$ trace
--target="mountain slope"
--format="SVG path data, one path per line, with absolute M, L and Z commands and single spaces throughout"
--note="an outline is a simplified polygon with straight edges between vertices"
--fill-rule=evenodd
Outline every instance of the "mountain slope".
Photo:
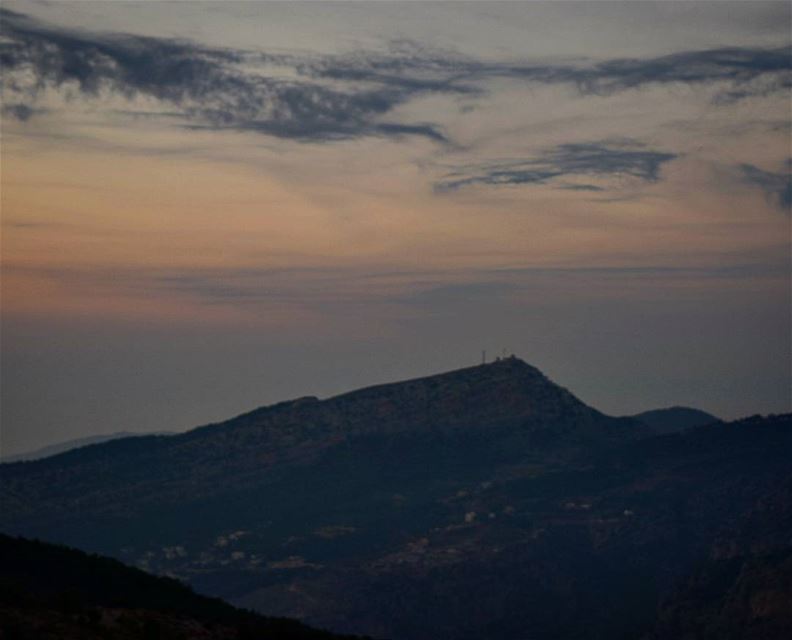
M 10 639 L 28 638 L 49 639 L 168 638 L 174 640 L 252 638 L 279 640 L 332 640 L 341 636 L 309 628 L 291 620 L 265 618 L 247 611 L 238 610 L 219 600 L 200 596 L 176 580 L 153 576 L 110 559 L 86 554 L 77 550 L 0 534 L 0 637 Z
M 697 567 L 661 605 L 656 624 L 645 640 L 764 640 L 788 637 L 792 626 L 792 477 L 764 496 L 715 541 L 708 559 Z

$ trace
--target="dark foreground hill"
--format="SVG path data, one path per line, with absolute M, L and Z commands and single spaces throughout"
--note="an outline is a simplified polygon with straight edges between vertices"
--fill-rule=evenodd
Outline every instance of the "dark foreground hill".
M 107 553 L 153 572 L 179 576 L 198 590 L 271 615 L 294 617 L 332 630 L 405 640 L 636 638 L 654 631 L 658 607 L 669 600 L 710 557 L 713 545 L 792 474 L 792 417 L 784 416 L 694 427 L 655 437 L 637 420 L 611 418 L 589 407 L 523 361 L 511 359 L 422 379 L 370 388 L 322 401 L 310 397 L 261 409 L 226 422 L 166 438 L 144 437 L 92 446 L 37 462 L 0 465 L 0 529 Z M 782 551 L 792 536 L 777 532 Z M 770 519 L 768 527 L 785 527 Z
M 191 640 L 199 638 L 207 640 L 355 640 L 350 636 L 341 636 L 309 628 L 293 620 L 266 618 L 254 613 L 237 609 L 218 599 L 201 596 L 174 579 L 154 576 L 111 559 L 87 554 L 77 550 L 0 534 L 0 638 L 7 640 Z

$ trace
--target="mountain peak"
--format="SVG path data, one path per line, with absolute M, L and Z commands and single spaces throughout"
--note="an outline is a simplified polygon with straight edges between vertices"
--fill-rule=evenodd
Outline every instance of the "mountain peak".
M 348 392 L 329 398 L 328 401 L 355 396 L 362 394 L 386 393 L 397 388 L 409 388 L 414 389 L 422 386 L 441 387 L 448 385 L 478 383 L 486 384 L 495 381 L 504 381 L 510 378 L 518 378 L 524 381 L 528 378 L 540 379 L 550 382 L 539 369 L 514 356 L 499 358 L 493 361 L 438 373 L 405 380 L 375 385 Z
M 320 403 L 323 409 L 341 413 L 349 428 L 356 432 L 359 427 L 368 430 L 373 427 L 389 430 L 389 426 L 408 424 L 425 428 L 457 428 L 486 424 L 523 423 L 527 421 L 550 422 L 562 417 L 578 419 L 599 416 L 599 412 L 587 406 L 568 391 L 552 382 L 538 369 L 512 355 L 491 362 L 419 378 L 368 387 L 330 398 Z
M 192 432 L 216 429 L 291 429 L 291 425 L 322 425 L 324 430 L 347 436 L 365 433 L 388 433 L 418 430 L 450 430 L 473 428 L 483 426 L 585 422 L 603 415 L 586 405 L 567 390 L 551 381 L 537 368 L 514 355 L 489 362 L 417 378 L 370 386 L 333 396 L 322 400 L 309 396 L 265 406 L 218 425 L 207 425 Z

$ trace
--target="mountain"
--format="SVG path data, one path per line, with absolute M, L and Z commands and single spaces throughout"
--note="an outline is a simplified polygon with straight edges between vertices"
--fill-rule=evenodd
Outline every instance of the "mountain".
M 148 532 L 129 529 L 132 517 L 164 517 L 156 536 L 163 537 L 170 522 L 178 530 L 192 508 L 202 511 L 201 526 L 191 535 L 216 537 L 237 518 L 229 516 L 229 507 L 240 516 L 238 527 L 256 524 L 251 518 L 271 519 L 271 512 L 258 501 L 258 492 L 266 490 L 272 499 L 283 501 L 295 485 L 325 491 L 327 467 L 343 465 L 349 481 L 378 480 L 380 469 L 371 462 L 378 456 L 391 461 L 398 455 L 416 455 L 413 470 L 401 465 L 397 473 L 415 482 L 416 474 L 436 472 L 422 468 L 426 461 L 466 476 L 490 459 L 522 461 L 524 451 L 539 451 L 543 460 L 552 453 L 561 455 L 589 445 L 631 436 L 627 421 L 611 419 L 590 408 L 526 363 L 513 359 L 421 379 L 369 388 L 325 400 L 303 398 L 255 410 L 223 423 L 172 436 L 144 436 L 118 440 L 70 451 L 44 460 L 0 466 L 0 526 L 40 536 L 56 534 L 60 541 L 111 553 L 119 543 L 137 546 Z M 287 504 L 282 507 L 302 520 L 307 509 L 324 508 L 321 504 L 305 504 L 299 514 Z M 368 492 L 369 484 L 349 486 L 352 491 Z M 172 543 L 183 543 L 181 531 L 176 531 Z
M 121 640 L 166 638 L 170 640 L 227 640 L 249 638 L 280 640 L 354 640 L 349 636 L 341 636 L 309 628 L 295 621 L 269 618 L 235 608 L 220 600 L 201 596 L 174 579 L 153 576 L 108 558 L 89 555 L 77 550 L 0 534 L 0 637 L 9 640 Z
M 668 408 L 647 411 L 630 417 L 639 422 L 650 430 L 654 435 L 660 435 L 699 426 L 720 422 L 720 419 L 711 414 L 694 408 L 676 406 Z
M 512 358 L 416 380 L 364 389 L 325 400 L 308 397 L 259 409 L 227 421 L 173 436 L 124 439 L 72 451 L 44 460 L 0 466 L 0 530 L 39 537 L 114 556 L 151 572 L 177 576 L 200 591 L 270 615 L 293 617 L 333 631 L 409 640 L 523 639 L 529 629 L 532 638 L 635 638 L 652 631 L 658 609 L 709 555 L 714 540 L 792 473 L 792 415 L 706 425 L 655 437 L 633 418 L 611 418 L 590 407 L 521 360 Z
M 90 436 L 71 440 L 47 446 L 28 452 L 12 455 L 0 457 L 0 463 L 6 463 L 24 461 L 30 461 L 52 456 L 74 449 L 95 444 L 106 442 L 117 439 L 131 437 L 138 437 L 145 434 L 123 431 L 111 434 Z M 173 432 L 157 432 L 149 435 L 169 435 Z

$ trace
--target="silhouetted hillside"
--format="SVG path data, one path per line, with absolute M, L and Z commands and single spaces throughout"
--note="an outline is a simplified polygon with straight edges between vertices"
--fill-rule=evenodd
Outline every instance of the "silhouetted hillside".
M 312 629 L 292 620 L 266 618 L 254 613 L 237 609 L 220 600 L 195 594 L 190 588 L 171 578 L 154 576 L 126 566 L 116 560 L 88 554 L 70 548 L 0 535 L 0 637 L 4 640 L 56 638 L 60 640 L 84 638 L 160 638 L 189 640 L 193 638 L 255 638 L 279 640 L 331 640 L 342 636 Z

